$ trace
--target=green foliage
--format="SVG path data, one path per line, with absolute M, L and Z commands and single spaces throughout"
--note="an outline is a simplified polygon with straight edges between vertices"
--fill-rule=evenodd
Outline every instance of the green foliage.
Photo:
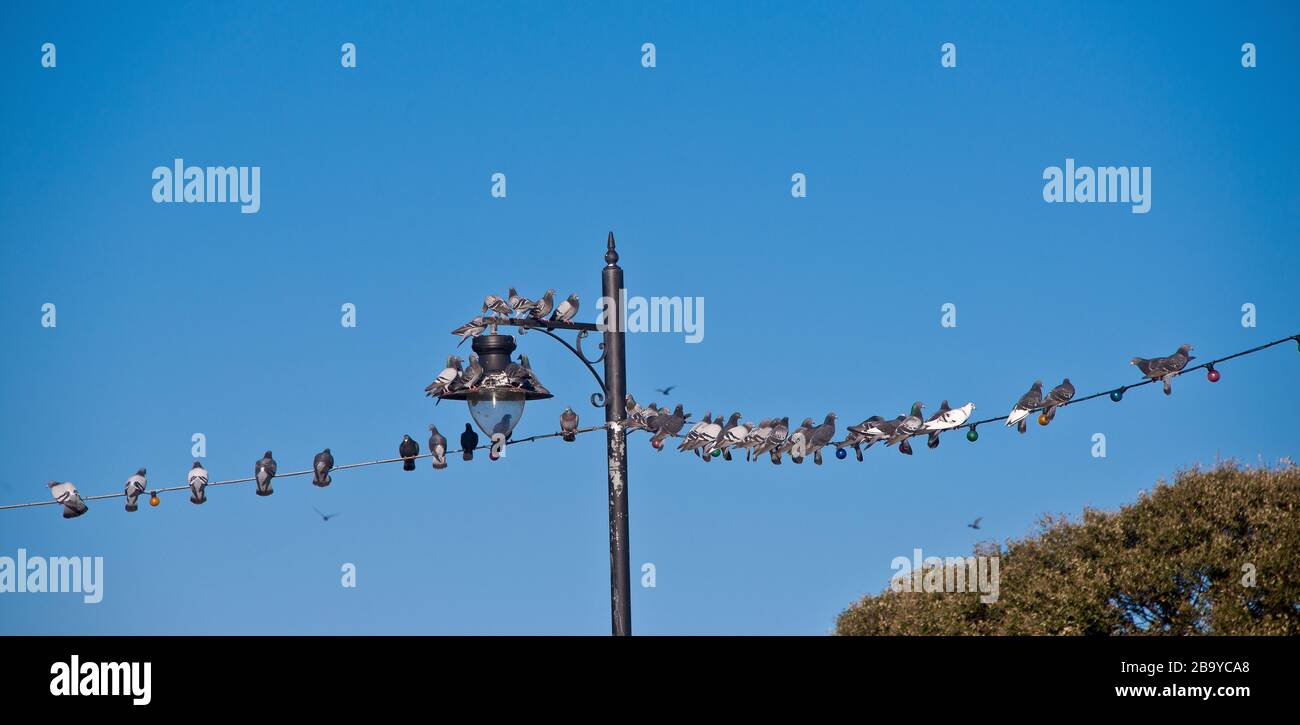
M 840 635 L 1096 635 L 1143 634 L 1300 635 L 1300 468 L 1287 461 L 1277 468 L 1250 468 L 1227 463 L 1210 470 L 1194 469 L 1177 474 L 1172 484 L 1159 482 L 1154 490 L 1116 512 L 1086 509 L 1079 521 L 1045 515 L 1034 534 L 1025 539 L 977 545 L 974 555 L 1000 557 L 1000 590 L 997 602 L 982 604 L 978 593 L 885 592 L 864 597 L 839 615 L 835 632 Z

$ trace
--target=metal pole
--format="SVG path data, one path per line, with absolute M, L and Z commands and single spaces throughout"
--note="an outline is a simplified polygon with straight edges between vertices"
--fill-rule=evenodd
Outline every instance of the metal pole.
M 606 263 L 602 273 L 602 293 L 607 301 L 604 337 L 606 400 L 608 475 L 612 635 L 626 636 L 631 634 L 631 588 L 630 583 L 626 432 L 623 421 L 626 414 L 625 398 L 626 393 L 625 334 L 623 327 L 623 272 L 619 266 L 614 237 L 610 231 L 607 242 Z

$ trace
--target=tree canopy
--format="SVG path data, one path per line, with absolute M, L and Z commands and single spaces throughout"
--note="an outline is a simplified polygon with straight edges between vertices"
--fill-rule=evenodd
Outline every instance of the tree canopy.
M 979 591 L 926 593 L 919 585 L 903 591 L 893 586 L 880 594 L 865 596 L 838 616 L 835 632 L 840 635 L 1114 635 L 1147 634 L 1300 635 L 1300 467 L 1286 460 L 1277 467 L 1243 467 L 1235 463 L 1179 472 L 1171 483 L 1163 481 L 1117 511 L 1085 509 L 1078 520 L 1046 514 L 1026 539 L 976 544 L 974 556 L 998 557 L 999 592 L 995 602 L 983 603 Z M 918 584 L 925 570 L 900 574 Z

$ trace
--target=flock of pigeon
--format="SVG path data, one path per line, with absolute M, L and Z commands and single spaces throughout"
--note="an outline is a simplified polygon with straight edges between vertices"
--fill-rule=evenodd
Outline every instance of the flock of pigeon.
M 682 436 L 682 432 L 691 415 L 679 403 L 670 411 L 653 403 L 642 408 L 630 395 L 626 396 L 627 431 L 643 430 L 650 433 L 652 446 L 661 451 L 668 437 L 682 437 L 678 451 L 693 451 L 706 462 L 717 456 L 732 461 L 731 450 L 746 450 L 746 460 L 755 461 L 766 453 L 777 466 L 786 455 L 799 464 L 811 453 L 815 464 L 822 464 L 821 449 L 833 444 L 838 458 L 845 458 L 847 448 L 853 448 L 859 461 L 863 460 L 863 450 L 883 441 L 886 446 L 897 445 L 900 452 L 911 456 L 910 438 L 926 434 L 928 448 L 938 447 L 940 432 L 966 426 L 975 406 L 972 402 L 953 409 L 945 399 L 935 414 L 922 419 L 923 403 L 914 402 L 908 414 L 888 420 L 876 415 L 850 427 L 844 440 L 835 441 L 836 413 L 828 413 L 820 424 L 807 417 L 792 431 L 787 417 L 742 423 L 738 411 L 725 418 L 708 413 Z M 1041 381 L 1036 381 L 1006 416 L 1006 426 L 1015 425 L 1022 434 L 1027 430 L 1026 419 L 1035 410 L 1041 411 L 1038 420 L 1044 427 L 1054 419 L 1057 410 L 1072 401 L 1076 390 L 1067 377 L 1044 397 Z M 1189 354 L 1192 345 L 1182 345 L 1173 355 L 1148 359 L 1135 357 L 1130 360 L 1148 380 L 1162 382 L 1165 395 L 1172 394 L 1171 381 L 1195 358 Z M 472 355 L 470 369 L 462 371 L 454 355 L 446 368 L 426 391 L 431 395 L 474 385 L 476 361 Z M 73 483 L 51 481 L 47 484 L 55 500 L 63 506 L 63 518 L 74 518 L 86 513 L 88 507 Z M 278 465 L 269 449 L 253 466 L 257 496 L 270 496 Z M 187 476 L 192 504 L 205 504 L 209 473 L 199 461 L 195 461 Z M 138 511 L 138 498 L 148 489 L 146 468 L 141 468 L 125 482 L 126 511 Z M 335 458 L 327 447 L 313 458 L 313 485 L 329 487 Z M 431 424 L 428 444 L 433 469 L 446 469 L 447 439 Z M 421 445 L 405 434 L 397 450 L 405 471 L 414 471 Z M 512 364 L 506 371 L 511 380 L 543 390 L 529 368 L 526 356 L 520 356 L 520 364 Z M 579 418 L 568 406 L 560 415 L 561 437 L 566 441 L 575 441 Z M 460 437 L 463 460 L 472 460 L 480 438 L 468 422 Z M 978 436 L 972 424 L 967 437 L 974 442 Z M 150 498 L 151 505 L 159 505 L 156 492 Z M 666 394 L 673 388 L 659 389 Z
M 445 367 L 425 389 L 426 396 L 437 398 L 440 403 L 442 396 L 473 388 L 482 382 L 485 372 L 476 355 L 469 354 L 469 367 L 462 367 L 462 360 L 456 355 L 449 356 Z M 549 395 L 549 391 L 540 381 L 532 369 L 527 355 L 520 354 L 518 362 L 511 362 L 504 370 L 506 381 L 510 386 L 524 390 Z
M 579 311 L 579 299 L 577 294 L 571 294 L 557 306 L 554 301 L 555 289 L 548 289 L 539 299 L 534 301 L 519 295 L 514 287 L 510 287 L 506 299 L 495 295 L 486 295 L 480 310 L 484 313 L 490 312 L 502 317 L 540 320 L 546 320 L 549 314 L 549 322 L 570 323 Z M 467 339 L 481 334 L 494 326 L 492 318 L 480 315 L 453 330 L 452 334 L 461 338 L 458 347 Z

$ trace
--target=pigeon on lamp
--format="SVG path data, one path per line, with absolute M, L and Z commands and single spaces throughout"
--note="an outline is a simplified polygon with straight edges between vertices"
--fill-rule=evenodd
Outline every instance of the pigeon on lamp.
M 801 465 L 804 456 L 796 456 L 797 448 L 802 445 L 806 454 L 809 436 L 815 425 L 812 418 L 805 418 L 798 428 L 790 432 L 784 443 L 772 453 L 775 455 L 774 462 L 778 462 L 781 455 L 789 453 L 793 462 Z
M 88 509 L 87 505 L 78 492 L 74 484 L 67 482 L 48 481 L 47 485 L 54 499 L 63 506 L 63 518 L 68 519 L 83 515 Z
M 579 418 L 569 405 L 565 409 L 560 416 L 560 429 L 563 434 L 562 439 L 567 442 L 572 442 L 576 441 L 576 432 L 579 422 Z
M 958 427 L 969 418 L 975 407 L 972 402 L 958 408 L 951 408 L 947 400 L 943 400 L 938 411 L 928 419 L 922 427 L 922 431 L 928 431 L 927 447 L 936 448 L 939 444 L 939 432 Z
M 334 468 L 334 459 L 328 446 L 314 457 L 313 466 L 313 484 L 318 487 L 327 487 L 333 482 L 329 472 Z
M 510 287 L 508 296 L 507 303 L 515 314 L 522 316 L 527 314 L 533 308 L 535 303 L 533 301 L 519 295 L 516 291 L 514 287 Z
M 548 289 L 529 311 L 528 315 L 536 319 L 543 319 L 554 310 L 554 299 L 555 289 Z
M 512 311 L 508 304 L 501 297 L 491 294 L 485 297 L 481 311 L 485 313 L 490 311 L 497 315 L 507 317 L 511 316 Z
M 1052 389 L 1042 401 L 1044 409 L 1042 415 L 1044 424 L 1050 423 L 1054 418 L 1057 408 L 1066 404 L 1074 397 L 1076 391 L 1069 379 L 1065 378 L 1061 384 Z
M 907 455 L 913 455 L 909 440 L 911 436 L 919 432 L 924 424 L 924 420 L 921 418 L 923 405 L 919 400 L 912 404 L 910 413 L 897 423 L 886 443 L 887 446 L 898 444 L 900 453 Z
M 466 339 L 482 334 L 487 328 L 487 323 L 485 318 L 481 316 L 477 316 L 470 321 L 464 324 L 451 331 L 451 334 L 459 336 L 460 340 L 456 347 L 460 347 Z
M 146 468 L 141 468 L 133 475 L 128 478 L 125 485 L 125 491 L 126 501 L 125 510 L 129 512 L 134 512 L 138 510 L 137 502 L 139 495 L 145 491 L 147 485 L 146 472 Z
M 1019 400 L 1007 417 L 1006 426 L 1016 425 L 1019 432 L 1025 434 L 1027 427 L 1025 419 L 1031 411 L 1039 407 L 1042 401 L 1042 380 L 1037 380 L 1031 387 Z
M 771 430 L 766 439 L 755 448 L 753 458 L 756 462 L 761 454 L 769 453 L 772 461 L 775 465 L 780 465 L 780 455 L 778 451 L 783 445 L 788 437 L 789 416 L 774 421 Z
M 571 321 L 575 317 L 579 310 L 580 302 L 577 294 L 571 294 L 565 301 L 561 302 L 551 316 L 551 320 L 566 323 Z
M 677 435 L 684 426 L 686 421 L 690 417 L 691 413 L 684 413 L 682 404 L 677 404 L 674 410 L 669 414 L 661 415 L 656 417 L 654 428 L 654 433 L 651 439 L 652 444 L 660 443 L 668 437 Z M 662 452 L 663 448 L 657 445 L 656 449 Z
M 1160 357 L 1149 359 L 1138 357 L 1132 358 L 1130 362 L 1138 367 L 1144 377 L 1154 380 L 1161 380 L 1163 384 L 1163 390 L 1166 395 L 1171 395 L 1172 390 L 1171 383 L 1172 378 L 1178 375 L 1194 357 L 1188 354 L 1193 347 L 1189 344 L 1184 344 L 1174 353 L 1167 357 Z
M 277 464 L 272 456 L 272 452 L 269 450 L 264 453 L 263 458 L 257 461 L 255 465 L 255 470 L 256 494 L 259 496 L 268 496 L 273 494 L 271 481 L 275 477 L 277 469 Z
M 448 387 L 462 374 L 462 361 L 458 356 L 450 355 L 447 361 L 447 365 L 430 385 L 425 388 L 426 395 L 430 397 L 438 397 L 448 392 Z
M 463 460 L 468 461 L 472 460 L 474 449 L 478 447 L 479 441 L 479 437 L 470 423 L 466 423 L 465 428 L 460 437 Z
M 428 442 L 432 463 L 432 467 L 436 470 L 441 470 L 447 467 L 446 457 L 447 445 L 447 441 L 434 424 L 429 424 L 430 436 Z
M 190 501 L 196 505 L 206 503 L 206 496 L 205 489 L 208 484 L 209 476 L 207 469 L 198 461 L 196 460 L 189 472 L 187 478 L 187 482 L 191 491 Z
M 832 412 L 827 414 L 823 423 L 810 431 L 807 447 L 807 452 L 813 453 L 815 465 L 822 465 L 822 457 L 820 451 L 824 446 L 830 443 L 834 436 L 836 428 L 836 414 Z
M 981 529 L 980 524 L 982 520 L 982 517 L 977 517 L 973 522 L 966 525 L 970 528 L 977 530 Z
M 408 435 L 404 435 L 399 447 L 399 455 L 403 460 L 403 470 L 408 471 L 412 471 L 416 470 L 415 457 L 419 455 L 420 449 L 418 443 Z
M 518 363 L 511 363 L 506 367 L 505 372 L 511 383 L 518 387 L 522 387 L 549 396 L 549 391 L 540 381 L 532 369 L 527 355 L 520 354 Z
M 476 355 L 471 354 L 469 357 L 469 364 L 464 370 L 459 377 L 452 381 L 448 388 L 448 392 L 454 392 L 465 389 L 471 389 L 481 381 L 485 373 L 485 371 Z

